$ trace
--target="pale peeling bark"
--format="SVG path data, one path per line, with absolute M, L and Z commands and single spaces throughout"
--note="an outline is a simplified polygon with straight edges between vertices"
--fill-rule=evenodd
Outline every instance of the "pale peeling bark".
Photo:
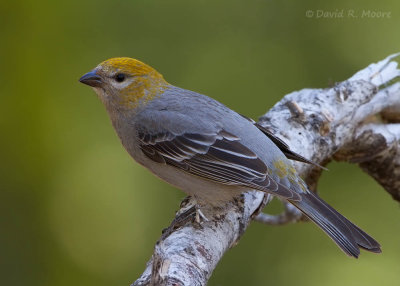
M 396 54 L 389 57 L 360 71 L 347 80 L 325 89 L 305 89 L 288 94 L 260 119 L 259 123 L 270 130 L 288 144 L 292 150 L 322 165 L 326 165 L 331 160 L 343 160 L 357 164 L 380 184 L 396 200 L 400 201 L 400 82 L 396 82 L 400 77 L 400 71 L 395 60 Z M 162 236 L 155 246 L 154 253 L 141 277 L 131 285 L 205 285 L 217 264 L 225 252 L 236 244 L 252 219 L 269 224 L 280 224 L 296 221 L 301 217 L 301 213 L 291 206 L 286 206 L 286 212 L 277 216 L 273 216 L 258 212 L 267 204 L 267 200 L 261 192 L 250 192 L 243 195 L 243 199 L 231 203 L 226 210 L 216 209 L 209 209 L 205 215 L 209 220 L 199 224 L 188 219 L 183 223 L 181 217 L 185 209 L 178 212 L 174 225 L 181 225 L 176 228 L 172 228 Z M 322 170 L 313 166 L 296 162 L 295 166 L 299 173 L 304 176 L 311 189 L 316 190 L 317 183 Z

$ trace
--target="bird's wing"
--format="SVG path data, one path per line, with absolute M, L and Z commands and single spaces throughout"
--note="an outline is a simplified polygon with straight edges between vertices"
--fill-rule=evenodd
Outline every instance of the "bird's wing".
M 250 121 L 251 122 L 271 140 L 285 155 L 288 159 L 297 161 L 310 164 L 318 167 L 322 169 L 327 170 L 326 168 L 310 160 L 291 150 L 289 146 L 282 140 L 278 137 L 273 134 L 270 130 L 264 127 L 252 119 L 248 117 L 241 114 L 242 117 Z
M 205 134 L 195 133 L 185 133 L 177 135 L 167 131 L 153 134 L 143 131 L 139 131 L 140 148 L 146 156 L 156 162 L 173 166 L 188 173 L 217 183 L 247 187 L 263 191 L 267 191 L 284 198 L 296 201 L 301 199 L 298 193 L 275 181 L 268 174 L 268 168 L 258 156 L 240 142 L 240 138 L 223 130 L 217 132 Z

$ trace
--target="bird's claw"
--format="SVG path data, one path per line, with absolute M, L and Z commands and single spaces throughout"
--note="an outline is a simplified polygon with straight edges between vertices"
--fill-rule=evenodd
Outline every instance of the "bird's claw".
M 194 208 L 196 209 L 195 212 L 195 222 L 199 224 L 203 223 L 201 222 L 203 221 L 208 222 L 209 220 L 207 218 L 197 206 Z

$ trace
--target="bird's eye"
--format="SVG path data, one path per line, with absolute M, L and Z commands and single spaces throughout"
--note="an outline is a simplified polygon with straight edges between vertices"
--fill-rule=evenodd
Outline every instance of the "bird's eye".
M 121 73 L 117 73 L 119 74 L 116 74 L 115 79 L 118 83 L 119 81 L 119 83 L 124 81 L 126 77 L 125 74 Z

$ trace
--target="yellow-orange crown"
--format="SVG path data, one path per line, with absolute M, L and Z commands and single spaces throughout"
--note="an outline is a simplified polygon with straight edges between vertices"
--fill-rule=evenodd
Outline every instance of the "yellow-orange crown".
M 158 73 L 155 69 L 138 60 L 132 58 L 124 57 L 120 57 L 116 58 L 112 58 L 102 62 L 99 66 L 101 66 L 105 70 L 109 71 L 113 70 L 117 70 L 120 72 L 126 73 L 133 76 L 142 76 L 151 74 L 151 75 L 162 78 L 162 75 Z

